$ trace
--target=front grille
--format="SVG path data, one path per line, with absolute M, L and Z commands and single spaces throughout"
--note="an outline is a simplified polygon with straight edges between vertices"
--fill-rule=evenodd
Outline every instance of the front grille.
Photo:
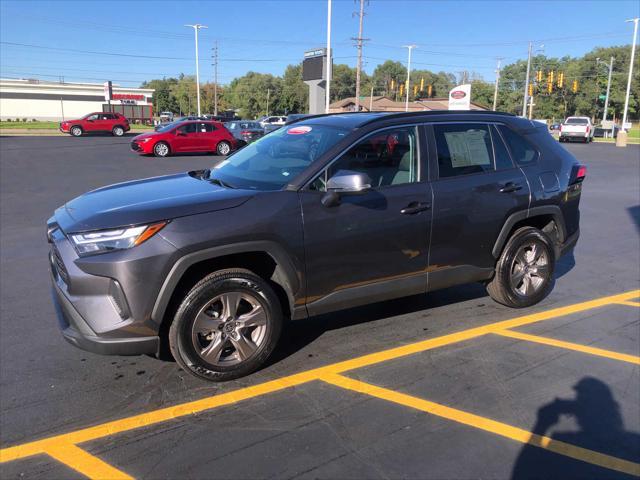
M 56 271 L 58 275 L 64 282 L 67 286 L 69 282 L 69 275 L 67 271 L 61 256 L 59 252 L 56 247 L 53 247 L 53 258 Z
M 136 142 L 131 142 L 131 148 L 135 151 L 140 151 L 141 149 L 140 145 Z

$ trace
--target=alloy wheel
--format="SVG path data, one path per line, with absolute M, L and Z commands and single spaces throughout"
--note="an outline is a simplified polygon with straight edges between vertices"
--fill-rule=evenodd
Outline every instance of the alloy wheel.
M 225 156 L 229 154 L 230 150 L 230 146 L 226 142 L 222 142 L 218 145 L 217 149 L 219 154 Z
M 265 309 L 257 298 L 247 292 L 234 291 L 221 294 L 215 297 L 200 309 L 193 324 L 191 335 L 194 348 L 198 355 L 209 364 L 217 366 L 229 366 L 241 363 L 252 357 L 264 343 L 267 336 L 267 315 Z
M 157 155 L 163 157 L 168 155 L 169 151 L 169 149 L 167 145 L 163 143 L 159 143 L 155 145 L 154 150 Z
M 512 288 L 516 294 L 527 297 L 537 292 L 545 284 L 549 277 L 549 259 L 543 246 L 536 242 L 529 242 L 521 246 L 513 260 L 511 268 L 510 283 Z

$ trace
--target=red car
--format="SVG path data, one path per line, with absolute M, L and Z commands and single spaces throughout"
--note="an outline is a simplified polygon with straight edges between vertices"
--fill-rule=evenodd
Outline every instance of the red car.
M 130 129 L 129 121 L 125 116 L 119 113 L 103 112 L 93 112 L 79 119 L 75 120 L 64 121 L 60 123 L 60 132 L 69 133 L 73 136 L 79 137 L 85 133 L 98 132 L 109 132 L 116 136 L 121 136 Z
M 236 141 L 232 134 L 226 129 L 222 123 L 215 121 L 183 121 L 168 124 L 154 132 L 145 133 L 134 137 L 131 143 L 131 149 L 140 154 L 153 154 L 159 157 L 165 157 L 174 153 L 199 152 L 215 152 L 220 155 L 227 155 L 237 146 Z

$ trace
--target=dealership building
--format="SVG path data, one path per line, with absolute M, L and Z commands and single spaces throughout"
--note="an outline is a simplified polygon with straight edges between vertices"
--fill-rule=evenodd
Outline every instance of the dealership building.
M 117 85 L 112 85 L 111 102 L 107 101 L 108 96 L 104 85 L 93 83 L 62 83 L 50 82 L 33 79 L 0 79 L 0 119 L 5 120 L 11 119 L 44 120 L 57 121 L 78 118 L 92 112 L 112 111 L 124 114 L 131 122 L 149 123 L 153 116 L 152 98 L 154 89 L 124 87 Z

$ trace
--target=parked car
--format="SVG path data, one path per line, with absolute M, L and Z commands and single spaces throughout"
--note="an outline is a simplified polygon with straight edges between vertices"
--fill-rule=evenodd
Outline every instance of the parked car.
M 182 121 L 168 124 L 154 132 L 146 133 L 134 137 L 131 143 L 131 149 L 140 154 L 153 154 L 159 157 L 165 157 L 175 153 L 198 152 L 215 152 L 220 155 L 228 155 L 236 146 L 237 142 L 231 133 L 226 129 L 222 123 L 213 121 Z
M 164 123 L 173 122 L 174 120 L 174 114 L 171 112 L 161 112 L 159 117 L 160 121 Z
M 605 128 L 601 126 L 595 127 L 593 135 L 594 138 L 598 137 L 602 138 L 606 136 L 610 138 L 617 138 L 618 132 L 620 131 L 620 127 L 618 125 L 614 125 L 613 128 L 609 127 L 610 128 Z
M 237 140 L 241 140 L 245 143 L 250 143 L 265 135 L 265 130 L 258 122 L 241 120 L 239 121 L 226 122 L 224 125 L 232 134 Z
M 308 114 L 290 114 L 286 117 L 286 121 L 285 124 L 288 125 L 298 121 L 304 118 L 310 117 L 312 115 Z
M 552 131 L 556 131 L 560 130 L 561 124 L 559 123 L 552 123 L 549 128 Z
M 560 132 L 559 141 L 562 142 L 570 141 L 575 139 L 580 140 L 585 143 L 591 142 L 594 135 L 594 130 L 590 117 L 568 117 L 562 124 L 560 127 Z
M 61 132 L 69 133 L 73 136 L 78 137 L 86 133 L 103 132 L 108 132 L 115 136 L 123 136 L 125 132 L 129 132 L 130 128 L 128 119 L 123 115 L 119 113 L 103 112 L 93 112 L 79 119 L 60 122 L 59 128 Z
M 179 366 L 197 377 L 217 381 L 243 376 L 262 366 L 273 352 L 284 323 L 383 300 L 424 293 L 469 282 L 482 282 L 494 301 L 515 308 L 532 306 L 552 290 L 556 260 L 575 245 L 579 236 L 579 205 L 586 168 L 552 138 L 547 127 L 512 115 L 481 111 L 429 111 L 409 113 L 357 113 L 314 117 L 283 128 L 252 143 L 209 170 L 170 175 L 112 185 L 81 195 L 57 209 L 47 225 L 54 296 L 63 336 L 77 347 L 107 355 L 158 354 L 167 344 Z
M 270 116 L 266 117 L 260 121 L 261 126 L 265 129 L 265 133 L 268 133 L 277 129 L 284 125 L 285 125 L 287 117 L 283 116 Z

